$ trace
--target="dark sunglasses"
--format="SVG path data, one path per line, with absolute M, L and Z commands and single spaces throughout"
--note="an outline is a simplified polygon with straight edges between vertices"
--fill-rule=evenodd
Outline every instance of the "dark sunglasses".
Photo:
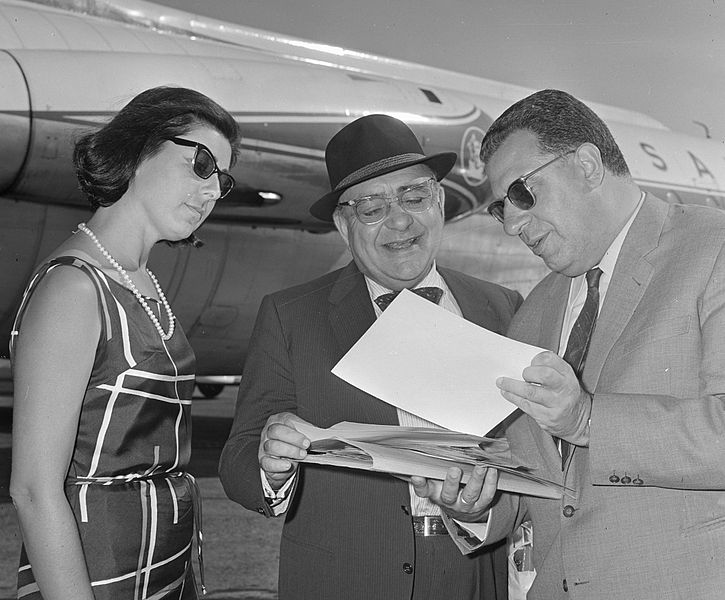
M 506 198 L 514 206 L 519 209 L 524 211 L 532 209 L 536 203 L 536 197 L 533 191 L 527 184 L 527 180 L 534 175 L 560 159 L 565 157 L 575 152 L 575 150 L 571 150 L 561 155 L 559 155 L 547 162 L 513 181 L 509 186 L 506 194 L 503 199 L 497 200 L 492 202 L 488 205 L 487 210 L 492 216 L 502 223 L 504 222 L 504 205 Z
M 199 177 L 206 180 L 210 178 L 214 173 L 218 174 L 219 185 L 220 189 L 220 199 L 224 197 L 231 191 L 235 184 L 234 178 L 229 174 L 219 169 L 216 161 L 211 151 L 203 144 L 177 137 L 169 137 L 168 140 L 178 145 L 188 147 L 194 147 L 196 151 L 192 161 L 193 172 Z

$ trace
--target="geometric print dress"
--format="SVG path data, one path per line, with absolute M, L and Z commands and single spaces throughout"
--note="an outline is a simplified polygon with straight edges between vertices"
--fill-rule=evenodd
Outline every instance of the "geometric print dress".
M 197 595 L 191 560 L 195 529 L 200 542 L 201 515 L 198 488 L 192 476 L 186 473 L 191 451 L 191 401 L 194 384 L 195 355 L 177 321 L 173 336 L 165 342 L 132 292 L 86 261 L 72 256 L 62 256 L 43 265 L 28 285 L 15 321 L 14 332 L 19 332 L 28 300 L 41 279 L 50 271 L 63 266 L 79 268 L 91 279 L 97 292 L 101 329 L 93 367 L 84 396 L 73 453 L 65 483 L 65 493 L 75 517 L 95 598 L 121 600 L 196 599 Z M 37 600 L 42 598 L 23 547 L 18 576 L 18 599 Z M 146 299 L 165 330 L 170 326 L 164 310 L 151 298 Z M 14 347 L 15 334 L 11 336 L 11 358 Z

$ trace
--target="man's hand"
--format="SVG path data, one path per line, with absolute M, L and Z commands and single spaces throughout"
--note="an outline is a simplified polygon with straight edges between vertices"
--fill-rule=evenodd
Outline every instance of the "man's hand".
M 581 386 L 570 365 L 553 352 L 545 351 L 535 356 L 530 365 L 523 370 L 522 375 L 524 381 L 503 377 L 497 379 L 496 384 L 501 391 L 502 396 L 535 419 L 542 429 L 557 437 L 578 446 L 589 446 L 589 421 L 591 413 L 592 397 Z
M 278 490 L 296 472 L 298 461 L 306 457 L 310 441 L 293 427 L 295 423 L 304 421 L 292 413 L 279 413 L 269 417 L 261 433 L 258 455 L 260 467 L 264 472 L 270 485 L 273 489 Z
M 461 468 L 455 467 L 449 468 L 444 481 L 433 480 L 415 476 L 410 479 L 415 492 L 419 497 L 427 498 L 438 505 L 450 516 L 461 521 L 472 522 L 481 521 L 488 511 L 497 488 L 498 474 L 497 469 L 476 466 L 473 470 L 471 477 L 464 487 L 461 482 L 462 474 Z

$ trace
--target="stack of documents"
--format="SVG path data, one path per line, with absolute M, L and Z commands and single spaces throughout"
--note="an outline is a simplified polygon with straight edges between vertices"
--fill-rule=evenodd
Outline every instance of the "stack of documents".
M 528 495 L 559 499 L 565 489 L 562 485 L 533 475 L 529 468 L 512 460 L 507 440 L 481 437 L 442 429 L 393 426 L 343 422 L 326 429 L 318 428 L 307 423 L 296 423 L 295 427 L 311 441 L 307 457 L 302 462 L 384 472 L 405 477 L 416 475 L 433 479 L 444 480 L 448 468 L 456 466 L 462 469 L 464 484 L 468 479 L 475 464 L 499 469 L 499 489 Z

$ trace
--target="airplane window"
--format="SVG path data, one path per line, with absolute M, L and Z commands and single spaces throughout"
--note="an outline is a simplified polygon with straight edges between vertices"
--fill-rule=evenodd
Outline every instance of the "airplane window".
M 454 187 L 446 186 L 445 217 L 445 221 L 456 221 L 464 218 L 474 213 L 483 211 L 483 207 L 490 198 L 490 186 L 486 183 L 479 187 L 473 196 L 468 193 L 463 193 Z
M 458 216 L 466 210 L 462 203 L 459 194 L 447 190 L 446 200 L 444 209 L 446 222 Z
M 705 205 L 720 209 L 725 208 L 725 199 L 721 197 L 706 196 L 705 201 Z
M 666 192 L 665 196 L 665 200 L 670 203 L 682 203 L 682 202 L 679 196 L 676 192 L 670 190 Z
M 438 97 L 433 91 L 422 88 L 419 88 L 427 98 L 430 102 L 436 103 L 438 104 L 442 104 L 441 100 Z

